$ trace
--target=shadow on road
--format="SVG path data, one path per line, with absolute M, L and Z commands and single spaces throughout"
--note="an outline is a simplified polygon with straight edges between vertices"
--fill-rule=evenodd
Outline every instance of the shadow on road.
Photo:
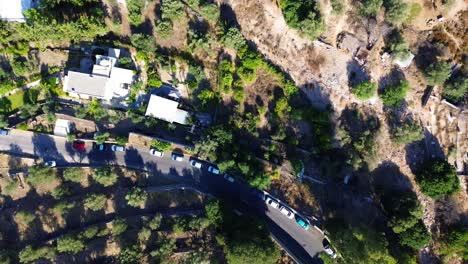
M 34 134 L 32 138 L 32 143 L 34 147 L 34 155 L 38 156 L 41 159 L 45 161 L 51 160 L 60 161 L 65 161 L 64 157 L 63 156 L 57 148 L 55 140 L 50 136 L 42 134 Z

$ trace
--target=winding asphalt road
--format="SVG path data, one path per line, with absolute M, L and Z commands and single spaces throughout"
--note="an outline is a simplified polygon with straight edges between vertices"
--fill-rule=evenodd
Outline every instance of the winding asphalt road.
M 272 235 L 279 244 L 299 263 L 321 263 L 316 257 L 317 253 L 323 250 L 322 244 L 323 234 L 312 227 L 307 231 L 298 225 L 294 219 L 289 219 L 277 210 L 267 207 L 262 199 L 257 196 L 255 192 L 245 184 L 238 181 L 232 183 L 227 181 L 220 175 L 211 174 L 207 170 L 208 165 L 204 164 L 201 169 L 192 168 L 189 163 L 189 157 L 185 156 L 182 162 L 171 161 L 170 153 L 165 153 L 164 157 L 155 157 L 149 154 L 149 149 L 129 146 L 125 152 L 100 151 L 92 149 L 92 142 L 86 142 L 86 151 L 79 152 L 73 149 L 71 143 L 64 138 L 18 130 L 11 130 L 9 135 L 0 137 L 0 151 L 18 154 L 27 154 L 37 156 L 45 161 L 56 160 L 57 166 L 90 165 L 88 166 L 119 165 L 149 171 L 153 177 L 163 176 L 179 182 L 193 186 L 204 192 L 211 194 L 232 204 L 241 213 L 255 214 L 265 219 Z

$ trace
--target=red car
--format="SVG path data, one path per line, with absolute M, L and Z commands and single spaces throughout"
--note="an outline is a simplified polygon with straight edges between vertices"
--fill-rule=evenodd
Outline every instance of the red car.
M 81 141 L 74 141 L 72 147 L 73 145 L 73 148 L 79 151 L 84 151 L 85 149 L 85 142 Z

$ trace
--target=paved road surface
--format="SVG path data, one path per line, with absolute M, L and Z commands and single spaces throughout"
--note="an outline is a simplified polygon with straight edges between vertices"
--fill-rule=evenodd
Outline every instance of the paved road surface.
M 294 219 L 289 219 L 281 214 L 278 210 L 267 207 L 262 199 L 258 198 L 247 185 L 239 182 L 231 183 L 223 179 L 222 175 L 214 175 L 206 171 L 208 166 L 204 165 L 201 170 L 193 168 L 189 165 L 187 156 L 180 162 L 172 161 L 169 153 L 165 153 L 165 157 L 155 157 L 149 154 L 149 150 L 129 146 L 125 152 L 113 152 L 109 150 L 104 151 L 92 150 L 92 142 L 86 142 L 86 151 L 82 152 L 76 151 L 72 148 L 72 144 L 63 138 L 17 130 L 12 130 L 8 136 L 0 136 L 0 150 L 20 154 L 30 154 L 35 155 L 45 160 L 55 160 L 58 166 L 83 165 L 98 166 L 109 164 L 119 165 L 137 169 L 142 169 L 152 172 L 154 177 L 163 176 L 176 180 L 181 183 L 193 185 L 202 191 L 213 195 L 233 204 L 242 213 L 253 213 L 265 218 L 272 234 L 295 259 L 302 263 L 314 263 L 318 260 L 313 258 L 322 248 L 321 242 L 324 235 L 312 227 L 308 231 L 297 225 Z

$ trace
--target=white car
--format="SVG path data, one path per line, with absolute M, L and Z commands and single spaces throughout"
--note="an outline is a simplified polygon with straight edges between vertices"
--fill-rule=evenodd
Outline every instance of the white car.
M 281 206 L 280 208 L 280 212 L 290 219 L 293 219 L 294 217 L 294 213 L 290 210 L 284 206 Z
M 266 204 L 274 208 L 278 209 L 280 205 L 279 204 L 278 202 L 270 197 L 267 197 L 266 202 Z
M 335 259 L 337 256 L 336 252 L 335 252 L 331 246 L 331 245 L 328 239 L 325 237 L 322 242 L 324 250 L 324 252 L 332 258 Z
M 45 166 L 50 167 L 56 167 L 56 161 L 46 161 L 44 164 Z
M 190 165 L 193 167 L 200 169 L 202 167 L 202 163 L 199 161 L 193 158 L 192 157 L 189 161 Z
M 157 157 L 162 157 L 164 156 L 164 152 L 158 151 L 159 150 L 152 148 L 154 149 L 150 149 L 150 154 Z
M 219 175 L 220 173 L 219 169 L 217 169 L 217 168 L 213 166 L 209 166 L 208 171 L 214 174 Z
M 235 179 L 228 174 L 227 173 L 224 175 L 224 179 L 232 183 L 236 182 L 235 181 Z
M 116 145 L 112 145 L 111 148 L 112 151 L 115 152 L 124 152 L 125 150 L 126 149 L 122 146 Z
M 171 157 L 172 159 L 172 160 L 176 161 L 181 162 L 185 159 L 184 158 L 182 154 L 174 153 L 173 153 Z

